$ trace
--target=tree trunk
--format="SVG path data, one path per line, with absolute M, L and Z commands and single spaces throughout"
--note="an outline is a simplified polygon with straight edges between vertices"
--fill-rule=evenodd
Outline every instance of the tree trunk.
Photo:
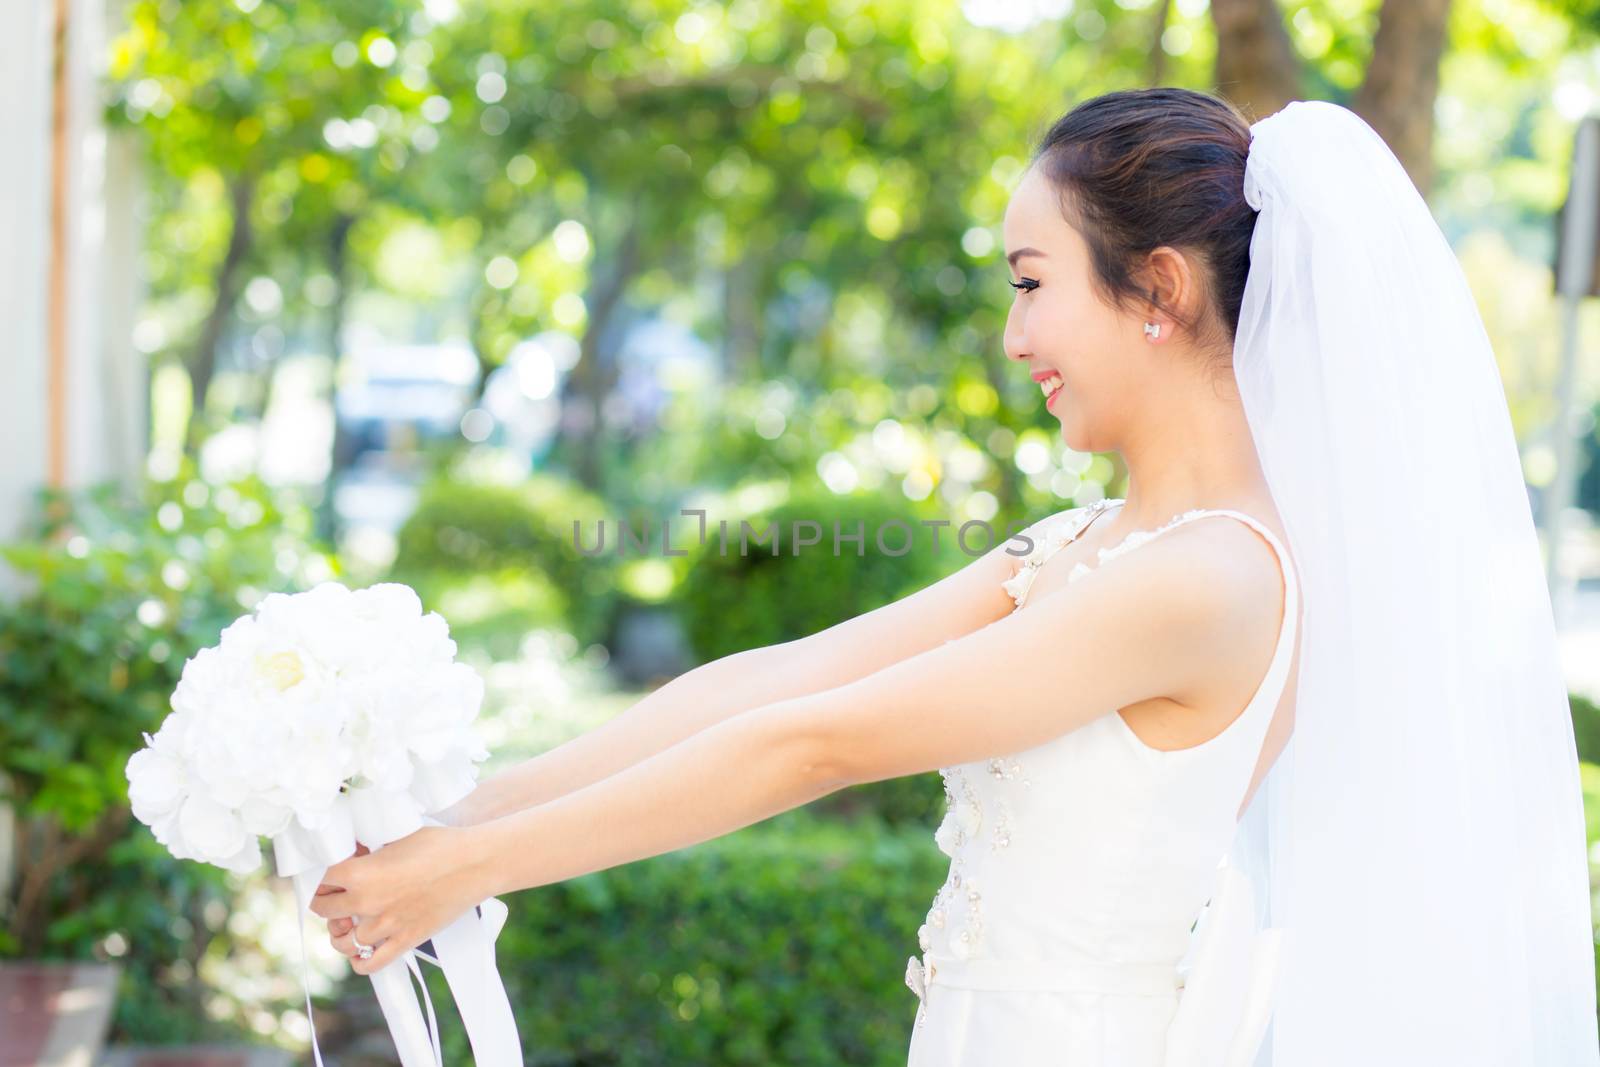
M 612 259 L 616 267 L 605 280 L 591 289 L 588 324 L 580 343 L 580 358 L 568 377 L 562 398 L 561 447 L 576 480 L 591 491 L 603 492 L 603 472 L 601 452 L 604 433 L 602 405 L 616 383 L 616 368 L 603 358 L 602 336 L 613 312 L 639 267 L 641 235 L 638 223 L 629 223 Z
M 58 916 L 49 913 L 50 888 L 58 873 L 70 869 L 74 864 L 99 861 L 121 837 L 132 822 L 130 808 L 112 805 L 102 812 L 93 827 L 75 834 L 66 833 L 54 814 L 18 819 L 18 853 L 21 875 L 11 907 L 8 934 L 20 947 L 21 957 L 36 957 L 44 953 L 50 920 Z
M 1164 83 L 1166 75 L 1166 53 L 1162 45 L 1162 41 L 1170 20 L 1171 0 L 1160 0 L 1157 12 L 1149 57 L 1149 83 L 1153 86 L 1160 86 Z
M 234 177 L 229 188 L 232 218 L 228 245 L 217 271 L 212 305 L 187 364 L 192 393 L 192 406 L 187 435 L 187 446 L 192 453 L 197 453 L 206 431 L 206 398 L 215 371 L 218 347 L 239 298 L 241 270 L 253 244 L 253 232 L 250 219 L 255 183 L 254 175 L 243 173 Z
M 1425 196 L 1433 183 L 1433 115 L 1448 27 L 1450 0 L 1388 0 L 1382 5 L 1369 66 L 1350 106 L 1385 140 Z M 1276 111 L 1300 95 L 1300 67 L 1275 0 L 1212 0 L 1211 11 L 1218 41 L 1216 71 L 1217 90 L 1240 107 L 1254 121 Z
M 1301 95 L 1301 67 L 1285 28 L 1282 14 L 1274 0 L 1211 0 L 1210 9 L 1217 40 L 1215 80 L 1218 93 L 1236 105 L 1253 122 L 1274 112 Z
M 1451 0 L 1387 0 L 1382 8 L 1368 69 L 1351 105 L 1388 144 L 1424 196 L 1430 191 L 1434 178 L 1433 142 L 1435 101 L 1438 92 L 1441 61 L 1446 39 Z
M 357 219 L 351 215 L 341 212 L 335 218 L 329 231 L 327 248 L 329 273 L 334 282 L 333 297 L 328 309 L 325 345 L 331 368 L 329 399 L 334 418 L 334 432 L 327 485 L 316 511 L 317 536 L 332 544 L 337 535 L 333 488 L 340 473 L 351 464 L 351 440 L 338 416 L 337 403 L 338 372 L 342 356 L 342 334 L 348 303 L 349 276 L 348 247 L 349 234 Z

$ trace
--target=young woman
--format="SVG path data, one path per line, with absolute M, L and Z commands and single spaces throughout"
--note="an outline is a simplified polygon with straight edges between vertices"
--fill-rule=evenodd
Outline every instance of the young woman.
M 1428 208 L 1380 138 L 1349 110 L 1301 101 L 1252 126 L 1219 98 L 1172 88 L 1096 96 L 1054 123 L 1014 192 L 1002 225 L 1015 296 L 1003 342 L 1014 371 L 1040 381 L 1046 409 L 1074 450 L 1119 452 L 1129 469 L 1127 497 L 1062 511 L 1032 525 L 1025 559 L 1012 541 L 914 595 L 799 641 L 729 656 L 672 682 L 602 728 L 480 785 L 448 821 L 330 868 L 313 907 L 360 974 L 387 966 L 479 900 L 664 853 L 736 830 L 849 785 L 939 769 L 950 809 L 935 838 L 952 859 L 905 975 L 917 997 L 910 1065 L 1124 1067 L 1583 1064 L 1599 1063 L 1581 799 L 1550 610 L 1503 393 L 1475 305 Z

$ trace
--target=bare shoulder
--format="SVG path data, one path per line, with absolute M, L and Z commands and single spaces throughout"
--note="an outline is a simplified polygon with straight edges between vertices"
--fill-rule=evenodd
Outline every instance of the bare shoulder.
M 1174 658 L 1175 676 L 1184 680 L 1166 695 L 1183 701 L 1236 677 L 1258 677 L 1275 650 L 1287 603 L 1286 578 L 1272 545 L 1251 525 L 1229 516 L 1205 515 L 1161 533 L 1132 551 L 1110 558 L 1076 584 L 1117 580 L 1123 592 L 1124 610 L 1153 614 L 1142 627 L 1159 649 Z M 1286 542 L 1280 531 L 1271 530 L 1281 545 Z
M 1285 578 L 1277 552 L 1256 527 L 1227 514 L 1209 514 L 1184 522 L 1155 537 L 1142 547 L 1110 562 L 1147 566 L 1181 596 L 1205 599 L 1214 610 L 1225 611 L 1239 623 L 1258 618 L 1276 627 L 1285 602 Z M 1281 546 L 1287 543 L 1282 532 L 1268 527 Z M 1286 557 L 1282 566 L 1293 565 Z

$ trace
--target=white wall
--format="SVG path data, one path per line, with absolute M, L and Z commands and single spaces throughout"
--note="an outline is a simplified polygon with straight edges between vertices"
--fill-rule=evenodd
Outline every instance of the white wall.
M 148 372 L 131 342 L 137 274 L 137 155 L 124 134 L 108 138 L 101 114 L 101 81 L 106 45 L 106 0 L 71 0 L 67 63 L 69 103 L 66 392 L 65 467 L 67 485 L 77 487 L 111 478 L 134 479 L 142 468 L 147 438 Z M 4 346 L 0 369 L 0 543 L 14 539 L 32 511 L 34 492 L 48 480 L 51 413 L 48 400 L 48 280 L 54 250 L 50 242 L 54 20 L 54 0 L 0 3 L 0 101 L 0 215 L 0 321 Z M 15 576 L 0 562 L 0 596 L 16 591 Z
M 51 44 L 48 3 L 27 2 L 0 4 L 0 101 L 0 145 L 7 162 L 0 169 L 0 237 L 7 253 L 0 256 L 0 327 L 4 341 L 4 359 L 0 369 L 0 541 L 9 540 L 28 503 L 30 490 L 43 480 L 45 467 L 45 315 L 47 255 Z

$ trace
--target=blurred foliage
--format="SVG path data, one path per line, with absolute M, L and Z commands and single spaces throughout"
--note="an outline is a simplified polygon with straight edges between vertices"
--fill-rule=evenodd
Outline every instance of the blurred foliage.
M 850 481 L 957 508 L 976 493 L 994 497 L 1002 511 L 1047 514 L 1078 498 L 1081 459 L 1038 427 L 1038 392 L 999 353 L 1008 279 L 999 255 L 999 216 L 1035 138 L 1076 100 L 1148 80 L 1208 89 L 1217 43 L 1206 5 L 1081 0 L 1063 14 L 1008 31 L 981 5 L 903 0 L 743 0 L 712 6 L 641 0 L 552 5 L 516 0 L 124 0 L 125 25 L 112 43 L 110 116 L 141 138 L 151 164 L 146 270 L 151 290 L 138 337 L 154 358 L 195 362 L 214 339 L 226 373 L 266 376 L 284 351 L 336 353 L 348 305 L 395 341 L 469 337 L 487 370 L 533 333 L 554 328 L 582 340 L 583 358 L 559 388 L 563 441 L 549 461 L 621 506 L 670 513 L 694 490 L 768 477 L 808 477 L 845 455 Z M 1520 438 L 1549 423 L 1556 332 L 1548 288 L 1552 214 L 1562 199 L 1574 117 L 1594 95 L 1596 79 L 1569 59 L 1593 42 L 1595 0 L 1454 0 L 1437 110 L 1438 181 L 1429 201 L 1453 242 L 1493 231 L 1471 280 L 1490 305 L 1509 275 L 1520 295 L 1486 314 Z M 1342 102 L 1362 80 L 1380 0 L 1280 0 L 1286 28 L 1313 91 Z M 674 323 L 706 347 L 700 362 L 622 350 L 629 327 L 648 317 Z M 664 406 L 642 405 L 624 385 L 648 379 L 665 392 Z M 228 395 L 243 419 L 267 384 Z M 1540 451 L 1528 473 L 1539 486 L 1548 463 Z M 901 439 L 892 457 L 874 440 L 888 433 Z M 1106 464 L 1096 489 L 1118 493 Z
M 519 1006 L 519 1032 L 528 1062 L 557 1067 L 604 1063 L 622 1067 L 667 1064 L 903 1065 L 916 997 L 900 980 L 907 957 L 919 951 L 916 933 L 950 862 L 932 843 L 931 826 L 897 831 L 868 820 L 844 824 L 818 819 L 804 808 L 717 840 L 518 895 L 495 949 L 511 1002 Z M 443 1026 L 445 1062 L 467 1062 L 469 1051 L 461 1026 Z M 448 987 L 429 969 L 434 999 L 448 1002 Z
M 958 524 L 894 495 L 865 491 L 841 496 L 816 485 L 799 488 L 774 505 L 710 513 L 704 542 L 688 560 L 676 601 L 686 632 L 699 658 L 709 661 L 741 650 L 795 640 L 883 606 L 931 583 L 975 556 L 964 556 L 957 543 Z M 970 551 L 980 554 L 1004 540 L 1001 530 L 991 543 L 976 526 L 965 534 Z
M 1086 0 L 1019 33 L 973 23 L 955 0 L 746 0 L 700 8 L 666 0 L 606 0 L 553 6 L 518 0 L 129 0 L 111 54 L 112 116 L 141 135 L 152 163 L 147 347 L 159 358 L 191 358 L 218 299 L 219 273 L 242 210 L 251 238 L 231 287 L 247 299 L 223 302 L 236 369 L 258 373 L 289 345 L 331 352 L 348 293 L 373 298 L 392 334 L 469 336 L 489 368 L 533 331 L 554 327 L 585 339 L 585 361 L 562 399 L 600 404 L 630 372 L 617 351 L 626 324 L 648 314 L 675 320 L 712 347 L 715 375 L 664 380 L 672 402 L 656 422 L 612 409 L 596 439 L 578 432 L 556 460 L 621 503 L 671 508 L 673 486 L 724 485 L 749 461 L 807 473 L 823 454 L 888 419 L 928 427 L 917 465 L 948 472 L 950 451 L 968 442 L 994 461 L 962 474 L 910 479 L 906 495 L 957 502 L 976 490 L 1040 513 L 1076 496 L 1077 482 L 1052 477 L 1064 457 L 1022 473 L 1012 461 L 1019 434 L 1037 420 L 1037 392 L 999 357 L 1008 276 L 998 257 L 998 218 L 1034 137 L 1077 99 L 1143 81 L 1157 28 L 1165 83 L 1207 88 L 1216 43 L 1206 7 Z M 1508 234 L 1507 256 L 1547 264 L 1573 123 L 1551 100 L 1592 91 L 1563 58 L 1590 39 L 1592 0 L 1455 0 L 1439 101 L 1437 214 L 1452 239 L 1487 225 Z M 1318 91 L 1339 100 L 1359 84 L 1378 10 L 1377 0 L 1291 0 L 1281 5 L 1292 42 Z M 1502 344 L 1502 363 L 1523 358 Z
M 205 1039 L 231 1032 L 201 1008 L 213 992 L 194 978 L 207 951 L 228 951 L 226 921 L 234 894 L 224 870 L 172 857 L 129 812 L 125 763 L 164 719 L 185 662 L 266 594 L 334 576 L 337 564 L 307 539 L 311 516 L 304 506 L 252 479 L 215 487 L 199 481 L 187 466 L 171 481 L 148 482 L 131 494 L 109 484 L 73 493 L 41 491 L 38 513 L 20 541 L 0 550 L 26 589 L 6 603 L 0 622 L 0 795 L 16 815 L 19 878 L 0 902 L 0 955 L 119 961 L 123 969 L 116 999 L 114 1038 L 134 1040 Z
M 147 345 L 158 358 L 184 356 L 201 338 L 239 220 L 227 190 L 252 185 L 241 212 L 253 235 L 243 272 L 270 281 L 239 307 L 231 346 L 242 369 L 257 370 L 285 345 L 321 345 L 312 334 L 343 305 L 346 275 L 329 251 L 348 237 L 350 284 L 403 296 L 421 310 L 392 328 L 469 335 L 490 367 L 535 327 L 598 331 L 610 302 L 667 310 L 719 349 L 721 374 L 732 389 L 794 374 L 798 406 L 876 378 L 883 393 L 860 411 L 829 397 L 844 418 L 794 427 L 807 446 L 785 450 L 782 462 L 805 470 L 823 450 L 885 416 L 933 420 L 976 440 L 1019 428 L 1035 392 L 974 353 L 997 351 L 1005 291 L 992 230 L 1025 147 L 1017 136 L 1052 110 L 1031 88 L 1054 49 L 1045 41 L 974 31 L 953 6 L 747 2 L 695 11 L 667 2 L 536 5 L 495 1 L 409 5 L 347 1 L 135 0 L 113 50 L 114 116 L 141 132 L 155 168 Z M 672 383 L 675 405 L 652 434 L 617 425 L 596 462 L 611 464 L 612 496 L 661 493 L 661 480 L 634 476 L 713 400 L 689 381 Z M 1109 65 L 1137 63 L 1144 47 L 1133 19 L 1093 22 L 1104 2 L 1076 21 Z M 677 484 L 719 480 L 709 447 L 669 472 Z M 1014 500 L 1016 473 L 1002 464 L 951 486 L 952 500 L 979 478 Z M 598 336 L 587 356 L 606 386 L 624 372 Z M 723 307 L 688 299 L 704 281 L 727 289 Z M 687 257 L 703 267 L 693 276 L 676 268 Z M 1019 404 L 996 404 L 1002 385 Z M 736 413 L 747 425 L 763 408 Z M 591 461 L 568 451 L 568 467 Z

